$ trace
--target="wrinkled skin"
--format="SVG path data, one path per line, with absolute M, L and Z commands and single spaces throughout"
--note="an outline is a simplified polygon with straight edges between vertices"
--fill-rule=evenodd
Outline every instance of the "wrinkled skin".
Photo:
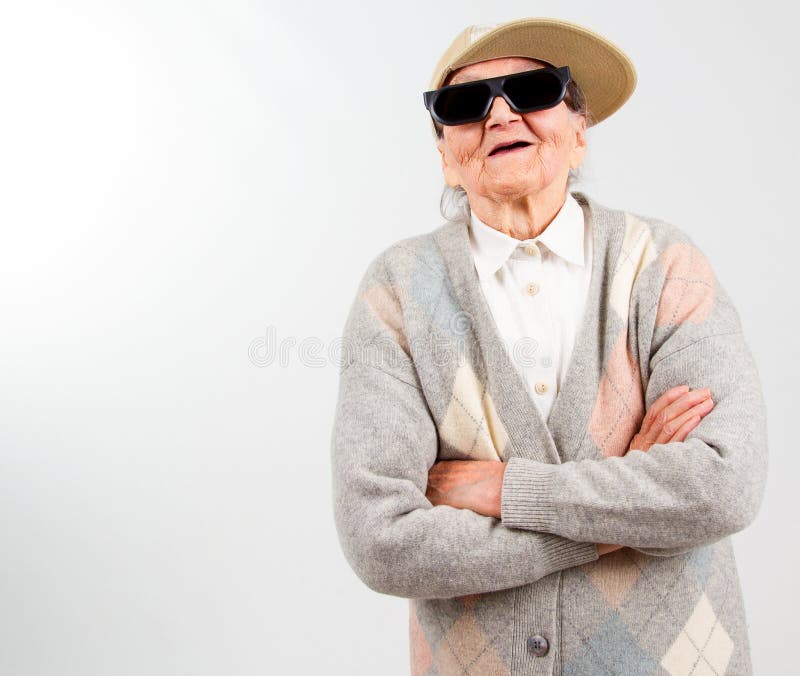
M 569 171 L 580 167 L 586 155 L 585 119 L 569 109 L 564 101 L 549 109 L 523 114 L 514 112 L 502 97 L 496 97 L 487 117 L 483 121 L 455 126 L 445 126 L 437 147 L 440 152 L 445 180 L 451 187 L 460 186 L 467 192 L 471 208 L 482 221 L 517 239 L 533 238 L 542 232 L 563 204 Z M 451 77 L 449 83 L 453 84 L 540 68 L 544 65 L 533 60 L 515 57 L 485 61 L 462 68 Z M 524 140 L 532 145 L 516 151 L 492 156 L 491 152 L 498 144 Z

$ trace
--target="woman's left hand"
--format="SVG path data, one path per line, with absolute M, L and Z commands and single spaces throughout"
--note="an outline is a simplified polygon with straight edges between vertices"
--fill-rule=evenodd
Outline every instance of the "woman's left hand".
M 501 493 L 503 477 L 507 464 L 500 461 L 481 461 L 445 460 L 434 463 L 429 472 L 426 496 L 433 505 L 448 505 L 456 508 L 469 509 L 477 513 L 498 518 L 501 516 Z

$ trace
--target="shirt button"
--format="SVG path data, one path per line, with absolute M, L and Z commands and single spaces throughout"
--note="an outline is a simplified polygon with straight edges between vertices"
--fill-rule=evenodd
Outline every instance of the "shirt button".
M 525 288 L 528 295 L 533 296 L 539 292 L 540 288 L 538 284 L 532 282 L 532 283 L 527 284 Z
M 544 656 L 548 651 L 549 645 L 547 639 L 540 635 L 529 636 L 526 643 L 536 656 Z
M 543 381 L 538 381 L 535 385 L 535 391 L 539 394 L 543 394 L 547 392 L 548 388 L 547 383 Z
M 537 246 L 532 244 L 531 244 L 524 246 L 524 252 L 532 256 L 535 256 L 539 254 L 539 250 Z

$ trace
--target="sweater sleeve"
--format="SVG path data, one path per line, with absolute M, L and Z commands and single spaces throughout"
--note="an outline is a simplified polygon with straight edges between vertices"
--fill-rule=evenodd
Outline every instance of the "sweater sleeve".
M 766 413 L 758 371 L 741 329 L 739 317 L 722 287 L 714 277 L 708 284 L 696 286 L 683 296 L 666 287 L 645 305 L 659 305 L 659 314 L 677 298 L 684 304 L 676 313 L 670 305 L 670 316 L 683 321 L 664 322 L 654 333 L 649 359 L 650 371 L 645 394 L 646 409 L 670 387 L 686 383 L 692 388 L 709 387 L 715 406 L 684 441 L 652 445 L 647 452 L 632 450 L 621 456 L 548 464 L 517 457 L 510 458 L 503 480 L 501 499 L 501 522 L 508 527 L 552 533 L 576 540 L 621 544 L 655 555 L 670 555 L 711 543 L 747 527 L 754 519 L 762 503 L 767 467 Z
M 437 459 L 438 433 L 410 357 L 396 331 L 386 331 L 375 325 L 360 292 L 346 325 L 345 336 L 349 356 L 340 373 L 339 386 L 331 444 L 334 519 L 339 540 L 348 563 L 363 582 L 377 592 L 409 598 L 444 598 L 494 591 L 530 583 L 559 570 L 598 559 L 595 543 L 574 541 L 554 534 L 507 529 L 498 519 L 444 505 L 433 506 L 425 495 L 429 470 Z M 380 350 L 364 349 L 364 337 L 379 337 Z

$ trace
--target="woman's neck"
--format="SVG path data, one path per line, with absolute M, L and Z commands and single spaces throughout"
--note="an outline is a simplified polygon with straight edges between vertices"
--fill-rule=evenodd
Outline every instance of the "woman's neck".
M 567 194 L 566 187 L 563 191 L 545 191 L 506 201 L 498 201 L 482 196 L 469 196 L 470 208 L 483 223 L 509 236 L 519 240 L 532 239 L 541 234 L 553 220 L 564 204 Z

